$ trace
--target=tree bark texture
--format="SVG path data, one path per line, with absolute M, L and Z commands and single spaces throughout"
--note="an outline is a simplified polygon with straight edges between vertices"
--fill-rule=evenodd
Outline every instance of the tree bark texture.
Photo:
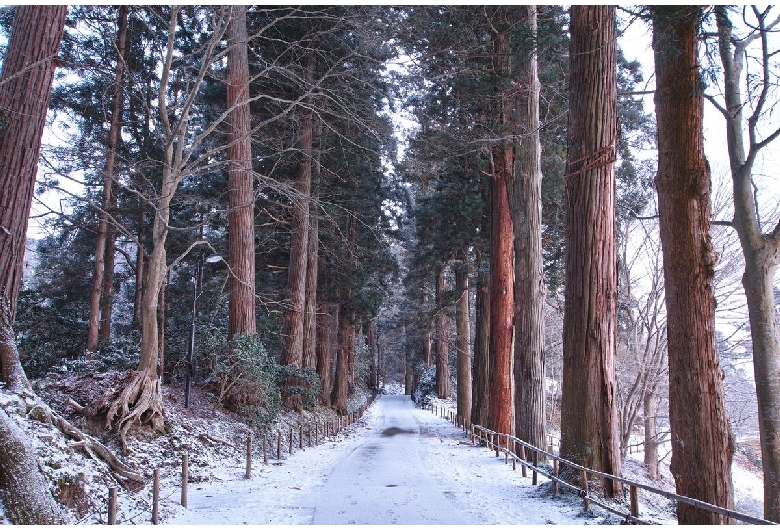
M 653 40 L 657 85 L 655 96 L 659 156 L 657 182 L 666 299 L 669 366 L 669 407 L 672 449 L 671 472 L 675 478 L 677 493 L 727 508 L 733 508 L 733 492 L 731 468 L 733 450 L 723 393 L 722 377 L 714 342 L 714 318 L 715 302 L 712 282 L 717 258 L 710 239 L 711 191 L 710 170 L 703 151 L 703 95 L 699 76 L 698 49 L 698 32 L 702 8 L 694 6 L 652 7 Z M 728 518 L 680 503 L 677 509 L 679 524 L 716 524 L 728 522 Z
M 515 77 L 518 91 L 515 118 L 516 137 L 515 146 L 515 171 L 510 193 L 510 205 L 513 219 L 515 260 L 514 267 L 514 308 L 515 342 L 514 346 L 515 436 L 538 447 L 546 447 L 544 328 L 544 283 L 542 254 L 541 201 L 541 146 L 539 134 L 539 98 L 540 84 L 538 78 L 536 52 L 533 47 L 527 51 L 516 54 Z M 535 42 L 537 30 L 536 5 L 516 6 L 519 22 L 527 27 L 528 34 Z
M 0 375 L 10 391 L 18 391 L 30 386 L 21 366 L 13 332 L 13 324 L 23 268 L 26 234 L 33 195 L 42 134 L 67 10 L 67 6 L 17 6 L 11 36 L 0 77 L 0 211 Z M 4 411 L 0 410 L 0 481 L 6 517 L 14 524 L 64 524 L 62 516 L 45 480 L 40 474 L 38 460 L 32 442 Z
M 780 222 L 771 233 L 763 234 L 759 221 L 753 186 L 753 165 L 757 154 L 767 144 L 757 139 L 756 130 L 760 101 L 747 122 L 749 147 L 745 147 L 744 136 L 743 100 L 740 86 L 745 50 L 749 40 L 736 40 L 726 6 L 716 6 L 715 11 L 719 37 L 719 48 L 724 78 L 725 108 L 721 110 L 726 120 L 728 145 L 734 196 L 734 227 L 737 231 L 746 265 L 742 281 L 746 295 L 752 342 L 764 482 L 764 518 L 776 522 L 780 522 L 780 330 L 775 312 L 774 279 L 780 258 Z M 763 69 L 768 68 L 766 52 L 766 32 L 756 36 L 761 39 L 764 52 Z
M 504 433 L 513 434 L 512 360 L 514 312 L 514 275 L 513 232 L 507 185 L 512 176 L 513 166 L 513 155 L 511 147 L 505 146 L 493 150 L 493 178 L 491 190 L 491 208 L 492 216 L 490 242 L 490 319 L 489 346 L 489 384 L 488 427 L 493 430 Z
M 117 61 L 115 71 L 112 112 L 107 141 L 107 149 L 103 175 L 103 191 L 102 208 L 99 214 L 99 223 L 97 237 L 92 285 L 90 299 L 90 315 L 88 331 L 87 352 L 93 352 L 97 351 L 101 326 L 101 318 L 108 318 L 108 315 L 101 315 L 102 306 L 101 301 L 105 285 L 104 279 L 109 263 L 113 268 L 113 256 L 107 259 L 107 250 L 113 250 L 113 244 L 108 249 L 109 223 L 109 213 L 115 201 L 114 196 L 113 185 L 115 178 L 115 163 L 117 144 L 120 135 L 124 88 L 124 82 L 123 78 L 125 63 L 124 57 L 127 29 L 128 6 L 124 5 L 119 7 L 117 22 L 118 26 L 117 45 Z
M 229 259 L 231 274 L 230 278 L 228 337 L 243 334 L 251 335 L 256 334 L 255 294 L 254 187 L 253 183 L 249 89 L 248 41 L 245 5 L 233 5 L 231 9 L 231 17 L 227 30 L 228 53 L 227 62 L 228 149 L 229 199 L 228 225 L 230 254 Z
M 18 389 L 29 385 L 20 363 L 12 329 L 23 269 L 26 235 L 33 196 L 42 135 L 51 93 L 51 88 L 67 10 L 67 6 L 18 6 L 16 10 L 11 38 L 5 54 L 0 83 L 0 179 L 0 365 L 2 380 L 12 389 Z
M 319 253 L 320 249 L 319 216 L 309 213 L 309 235 L 306 260 L 306 301 L 304 305 L 303 326 L 303 368 L 314 368 L 317 364 L 317 280 L 319 273 Z M 312 169 L 312 182 L 318 182 L 321 174 L 320 157 L 322 152 L 319 148 L 314 157 Z M 318 143 L 322 136 L 322 122 L 317 122 L 316 136 Z
M 445 399 L 450 397 L 450 382 L 449 353 L 448 342 L 449 318 L 443 305 L 443 299 L 446 288 L 445 273 L 446 268 L 442 268 L 437 275 L 436 281 L 435 300 L 437 310 L 436 319 L 436 354 L 435 358 L 436 370 L 436 389 L 437 397 L 441 399 Z
M 616 39 L 614 6 L 571 6 L 569 112 L 566 193 L 566 271 L 562 399 L 561 410 L 561 456 L 581 465 L 615 475 L 620 475 L 619 428 L 615 398 L 614 357 L 615 353 L 617 282 L 615 241 L 614 166 L 618 131 L 616 97 Z M 620 492 L 610 480 L 605 485 L 606 495 L 616 495 Z
M 0 482 L 3 486 L 0 491 L 6 516 L 12 524 L 31 525 L 58 525 L 65 524 L 59 507 L 51 493 L 48 482 L 39 471 L 38 457 L 32 441 L 22 429 L 0 408 Z
M 482 259 L 481 255 L 478 251 L 476 259 L 477 263 L 477 277 L 475 306 L 476 322 L 472 368 L 473 372 L 472 383 L 472 409 L 471 420 L 472 424 L 487 426 L 490 395 L 489 379 L 490 365 L 490 277 L 486 266 L 481 265 Z
M 457 414 L 468 421 L 471 421 L 472 397 L 472 363 L 470 341 L 470 306 L 469 275 L 468 264 L 465 259 L 455 266 L 455 289 L 458 296 L 456 303 L 456 327 L 457 375 Z
M 348 367 L 349 357 L 348 346 L 348 337 L 351 331 L 347 316 L 342 308 L 340 311 L 338 322 L 338 331 L 336 361 L 332 400 L 332 405 L 338 414 L 343 415 L 347 413 L 347 401 L 349 389 L 348 374 Z
M 656 479 L 659 474 L 659 468 L 658 449 L 659 445 L 657 424 L 658 404 L 659 399 L 656 392 L 649 392 L 644 396 L 643 403 L 644 429 L 644 463 L 650 479 Z
M 317 307 L 316 320 L 316 368 L 320 378 L 320 401 L 322 405 L 328 407 L 331 403 L 331 356 L 330 323 L 331 319 L 329 305 L 324 303 L 319 303 Z
M 304 333 L 304 319 L 308 246 L 312 165 L 312 141 L 313 127 L 312 110 L 303 108 L 300 117 L 300 130 L 299 134 L 300 158 L 298 169 L 298 177 L 293 198 L 293 209 L 290 256 L 287 289 L 289 296 L 289 305 L 286 311 L 286 346 L 282 363 L 300 367 L 303 361 Z M 306 75 L 309 82 L 313 79 L 314 56 L 311 52 L 306 55 Z

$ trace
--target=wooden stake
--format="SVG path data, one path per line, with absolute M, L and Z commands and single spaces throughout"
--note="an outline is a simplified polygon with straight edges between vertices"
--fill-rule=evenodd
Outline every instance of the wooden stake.
M 160 468 L 155 468 L 153 475 L 153 495 L 152 518 L 152 524 L 157 525 L 159 521 L 159 505 L 160 483 Z
M 559 461 L 556 459 L 554 459 L 553 462 L 554 485 L 554 495 L 558 495 L 559 491 L 558 474 L 559 476 Z
M 514 456 L 512 466 L 513 471 L 516 471 L 516 464 L 517 460 Z
M 303 426 L 301 423 L 299 426 L 299 448 L 302 449 L 303 449 L 304 445 L 303 440 Z
M 281 437 L 282 439 L 281 431 L 278 431 L 277 444 L 277 460 L 281 460 Z
M 109 487 L 108 510 L 108 525 L 116 525 L 117 500 L 117 487 Z
M 184 453 L 182 457 L 182 469 L 181 492 L 181 505 L 187 509 L 187 497 L 188 475 L 188 454 Z
M 246 460 L 246 464 L 245 479 L 251 479 L 252 457 L 252 442 L 253 440 L 252 433 L 250 432 L 247 439 Z
M 590 508 L 589 489 L 587 474 L 586 470 L 581 470 L 581 478 L 582 486 L 584 493 L 584 510 L 589 512 Z
M 525 463 L 527 461 L 526 458 L 525 446 L 521 444 L 520 449 L 520 455 L 519 455 L 521 462 L 521 467 L 522 477 L 527 477 L 527 469 Z
M 292 428 L 290 429 L 289 446 L 289 454 L 292 455 L 293 453 L 293 444 L 294 432 Z
M 538 481 L 537 466 L 538 468 L 538 451 L 534 450 L 533 455 L 533 463 L 534 467 L 532 475 L 532 485 L 537 485 Z
M 639 515 L 638 488 L 634 485 L 630 485 L 630 511 L 632 516 L 636 517 L 640 516 Z
M 267 435 L 263 434 L 262 444 L 264 465 L 268 465 L 267 441 Z

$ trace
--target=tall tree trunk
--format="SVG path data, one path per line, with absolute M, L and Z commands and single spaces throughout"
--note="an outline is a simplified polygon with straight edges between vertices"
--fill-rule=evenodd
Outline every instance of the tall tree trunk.
M 659 476 L 658 441 L 657 418 L 659 397 L 654 390 L 645 394 L 643 402 L 644 430 L 644 463 L 648 473 L 649 478 L 655 479 Z
M 330 323 L 331 319 L 330 314 L 329 305 L 324 303 L 319 303 L 317 307 L 316 320 L 316 368 L 320 378 L 320 403 L 324 406 L 329 407 L 331 403 L 331 356 Z
M 117 230 L 115 225 L 110 224 L 107 228 L 105 255 L 105 262 L 102 293 L 103 291 L 100 307 L 100 327 L 98 335 L 99 343 L 108 343 L 111 337 L 112 325 L 112 319 L 114 296 L 114 273 L 116 249 L 116 242 Z M 115 211 L 116 207 L 116 194 L 114 193 L 112 197 L 111 211 Z
M 698 33 L 702 9 L 695 6 L 652 7 L 653 37 L 657 89 L 655 95 L 659 159 L 656 179 L 664 269 L 669 363 L 669 402 L 672 451 L 671 472 L 675 478 L 677 493 L 727 508 L 733 508 L 733 490 L 731 474 L 733 443 L 730 435 L 723 393 L 722 377 L 714 342 L 714 318 L 715 302 L 712 283 L 717 256 L 710 240 L 711 194 L 710 170 L 703 149 L 703 98 L 698 59 Z M 729 519 L 679 502 L 677 510 L 679 524 L 718 524 Z
M 513 435 L 512 356 L 514 317 L 514 281 L 513 228 L 510 212 L 507 184 L 512 175 L 513 157 L 511 148 L 506 146 L 495 149 L 493 153 L 493 177 L 491 199 L 492 221 L 491 233 L 490 272 L 489 391 L 488 416 L 488 428 Z
M 141 310 L 146 257 L 144 248 L 145 238 L 145 219 L 144 202 L 139 200 L 138 232 L 137 236 L 138 244 L 136 251 L 135 280 L 135 288 L 133 308 L 133 327 L 140 329 L 141 323 Z
M 312 367 L 316 366 L 317 352 L 317 334 L 316 330 L 317 324 L 319 257 L 319 216 L 310 212 L 310 223 L 307 252 L 307 266 L 305 296 L 303 367 Z M 313 186 L 319 182 L 321 173 L 321 160 L 322 122 L 318 121 L 313 133 L 319 146 L 312 161 L 312 180 Z
M 414 390 L 414 359 L 413 350 L 408 343 L 408 337 L 406 331 L 406 324 L 402 323 L 402 332 L 404 348 L 404 364 L 405 368 L 404 387 L 404 394 L 411 396 Z
M 455 290 L 458 297 L 456 304 L 456 320 L 457 382 L 457 414 L 468 421 L 471 421 L 472 397 L 472 364 L 470 342 L 470 318 L 469 311 L 470 305 L 469 276 L 469 267 L 464 251 L 462 261 L 455 266 Z
M 617 287 L 615 237 L 614 168 L 618 129 L 616 105 L 616 39 L 614 6 L 571 6 L 571 25 L 568 146 L 566 189 L 567 200 L 566 239 L 567 243 L 564 330 L 564 349 L 561 418 L 561 456 L 581 465 L 615 475 L 620 475 L 619 428 L 615 398 L 614 360 L 616 337 L 616 309 Z M 610 481 L 605 482 L 605 491 L 610 496 L 619 494 L 619 489 Z
M 313 126 L 312 111 L 304 108 L 301 112 L 301 122 L 299 136 L 301 156 L 298 168 L 298 179 L 296 183 L 296 193 L 293 199 L 293 211 L 290 256 L 287 289 L 289 296 L 289 305 L 286 311 L 286 343 L 282 364 L 300 367 L 303 361 L 304 333 L 304 319 L 309 229 L 310 225 L 310 205 L 312 166 L 312 142 Z M 306 80 L 312 82 L 315 62 L 313 51 L 306 54 Z
M 229 297 L 228 338 L 243 334 L 252 335 L 256 334 L 255 297 L 254 190 L 252 165 L 249 82 L 248 41 L 245 5 L 233 5 L 231 9 L 231 19 L 227 29 L 228 56 L 227 61 L 228 148 L 229 198 L 228 222 L 230 255 L 229 262 L 231 271 Z
M 748 121 L 749 149 L 745 149 L 744 138 L 743 100 L 740 86 L 745 49 L 752 41 L 736 39 L 726 6 L 716 6 L 715 11 L 719 37 L 719 48 L 724 77 L 725 108 L 721 108 L 727 127 L 727 142 L 733 184 L 735 209 L 733 225 L 738 234 L 746 266 L 742 281 L 746 296 L 751 332 L 758 411 L 764 481 L 764 518 L 780 523 L 780 331 L 775 313 L 774 278 L 780 259 L 780 222 L 776 225 L 772 233 L 762 234 L 754 193 L 752 169 L 757 153 L 767 145 L 766 136 L 760 142 L 755 132 L 763 104 L 760 99 L 753 108 L 753 115 Z M 766 54 L 767 30 L 763 26 L 755 38 L 761 39 L 765 56 L 760 67 L 767 71 L 768 61 Z M 766 76 L 762 82 L 768 85 Z
M 436 393 L 438 398 L 445 399 L 450 397 L 450 377 L 448 340 L 449 318 L 446 313 L 443 303 L 444 292 L 446 288 L 445 273 L 445 269 L 443 268 L 437 273 L 435 296 L 435 302 L 437 310 L 436 321 L 436 354 L 435 358 L 436 370 Z
M 112 115 L 108 135 L 106 160 L 103 175 L 103 193 L 102 208 L 100 212 L 95 255 L 93 278 L 90 300 L 90 313 L 87 344 L 88 358 L 92 357 L 89 352 L 97 352 L 99 333 L 101 326 L 101 296 L 104 286 L 104 277 L 108 265 L 106 259 L 109 218 L 109 212 L 114 202 L 113 183 L 115 179 L 115 163 L 117 144 L 121 129 L 121 120 L 123 103 L 124 83 L 123 79 L 125 64 L 124 58 L 127 29 L 128 6 L 121 5 L 118 14 L 117 61 L 115 72 Z M 109 258 L 113 268 L 113 256 Z M 103 320 L 109 315 L 102 315 Z
M 311 216 L 308 243 L 308 248 L 304 314 L 304 338 L 302 366 L 307 369 L 316 367 L 317 351 L 316 341 L 317 337 L 316 329 L 317 311 L 317 292 L 318 258 L 319 239 L 318 232 L 318 216 Z
M 0 132 L 0 303 L 2 340 L 0 344 L 0 364 L 2 381 L 14 390 L 30 386 L 18 358 L 12 329 L 23 270 L 27 226 L 32 203 L 43 128 L 50 99 L 52 82 L 67 8 L 63 6 L 21 6 L 16 9 L 12 36 L 5 55 L 0 80 L 0 112 L 3 123 Z
M 477 276 L 475 309 L 476 321 L 472 370 L 473 370 L 472 385 L 472 407 L 471 422 L 477 425 L 488 426 L 488 412 L 490 397 L 489 377 L 490 369 L 490 350 L 489 346 L 490 328 L 490 279 L 489 274 L 481 264 L 482 258 L 481 253 L 477 251 Z
M 515 276 L 514 306 L 515 320 L 514 368 L 515 408 L 515 436 L 538 447 L 546 447 L 544 327 L 544 283 L 542 254 L 541 201 L 541 146 L 539 134 L 539 84 L 535 46 L 537 29 L 537 17 L 536 6 L 517 6 L 519 22 L 525 26 L 532 41 L 530 50 L 516 54 L 515 77 L 517 81 L 518 93 L 515 115 L 516 126 L 515 167 L 510 198 L 514 231 Z
M 426 322 L 422 338 L 422 358 L 425 362 L 426 366 L 431 366 L 434 362 L 431 336 L 429 324 Z M 423 307 L 425 308 L 429 301 L 428 294 L 424 292 L 422 295 L 422 299 Z
M 66 6 L 21 5 L 16 8 L 12 33 L 5 56 L 0 77 L 0 114 L 4 123 L 0 130 L 0 376 L 8 389 L 17 393 L 30 387 L 21 365 L 13 330 L 17 301 L 22 275 L 27 227 L 32 202 L 43 129 L 67 10 Z M 14 524 L 63 524 L 63 518 L 40 471 L 32 440 L 0 409 L 0 483 L 4 485 L 0 491 L 7 518 Z
M 342 415 L 347 413 L 347 401 L 349 389 L 348 376 L 348 336 L 350 333 L 350 326 L 348 322 L 348 317 L 342 307 L 341 309 L 338 321 L 338 329 L 336 365 L 333 389 L 332 404 L 337 413 Z
M 372 319 L 369 323 L 366 341 L 370 357 L 369 382 L 369 388 L 379 389 L 378 379 L 379 381 L 378 372 L 379 366 L 377 338 L 377 328 L 376 319 Z

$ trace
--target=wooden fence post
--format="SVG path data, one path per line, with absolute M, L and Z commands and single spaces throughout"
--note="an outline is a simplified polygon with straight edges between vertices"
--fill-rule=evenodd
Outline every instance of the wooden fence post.
M 277 444 L 277 460 L 281 460 L 281 439 L 282 435 L 280 430 L 278 431 Z
M 289 448 L 289 454 L 292 455 L 293 453 L 293 441 L 294 433 L 293 428 L 290 429 Z
M 252 433 L 250 432 L 247 439 L 246 458 L 246 464 L 245 479 L 251 479 L 252 454 L 252 442 L 253 440 Z
M 153 475 L 153 492 L 152 515 L 152 524 L 157 526 L 159 518 L 159 505 L 160 483 L 160 468 L 155 468 Z
M 495 450 L 495 456 L 499 458 L 499 453 L 501 445 L 501 435 L 498 433 L 496 433 L 495 438 L 495 442 L 494 446 Z
M 638 491 L 637 486 L 633 485 L 630 485 L 630 512 L 632 516 L 637 517 L 639 516 L 639 512 Z
M 512 469 L 514 471 L 516 471 L 516 465 L 517 459 L 514 457 L 513 456 Z
M 584 510 L 589 512 L 590 508 L 589 489 L 587 474 L 586 470 L 581 470 L 581 478 L 582 486 L 584 493 Z
M 538 463 L 538 451 L 534 450 L 533 453 L 533 463 L 534 467 L 532 475 L 532 485 L 537 485 L 538 481 L 538 475 L 537 471 Z
M 181 498 L 181 505 L 187 509 L 187 497 L 188 475 L 188 454 L 184 453 L 182 457 L 182 463 Z
M 117 487 L 109 487 L 108 510 L 108 525 L 116 525 L 117 500 Z
M 303 438 L 303 426 L 301 423 L 299 426 L 299 448 L 302 449 L 303 449 L 304 445 Z
M 559 491 L 558 474 L 559 476 L 559 463 L 558 459 L 553 459 L 553 463 L 554 485 L 554 495 L 558 495 Z
M 267 441 L 267 435 L 263 434 L 262 444 L 264 465 L 268 466 L 268 462 Z
M 526 458 L 525 446 L 521 444 L 520 449 L 520 455 L 519 455 L 521 462 L 521 467 L 522 477 L 527 477 L 527 469 L 525 463 L 527 461 Z

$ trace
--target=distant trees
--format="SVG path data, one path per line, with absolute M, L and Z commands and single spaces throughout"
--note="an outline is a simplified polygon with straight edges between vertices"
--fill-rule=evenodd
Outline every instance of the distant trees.
M 734 506 L 731 472 L 733 441 L 730 435 L 723 394 L 722 374 L 715 349 L 714 334 L 715 301 L 712 284 L 717 257 L 710 240 L 711 211 L 710 198 L 711 188 L 710 173 L 703 149 L 703 93 L 699 78 L 698 33 L 702 12 L 700 6 L 652 7 L 653 41 L 657 89 L 655 96 L 658 136 L 658 171 L 656 179 L 664 269 L 669 365 L 669 402 L 672 450 L 671 471 L 675 478 L 677 493 L 727 508 Z M 680 502 L 677 509 L 680 524 L 714 524 L 726 522 L 727 518 Z

